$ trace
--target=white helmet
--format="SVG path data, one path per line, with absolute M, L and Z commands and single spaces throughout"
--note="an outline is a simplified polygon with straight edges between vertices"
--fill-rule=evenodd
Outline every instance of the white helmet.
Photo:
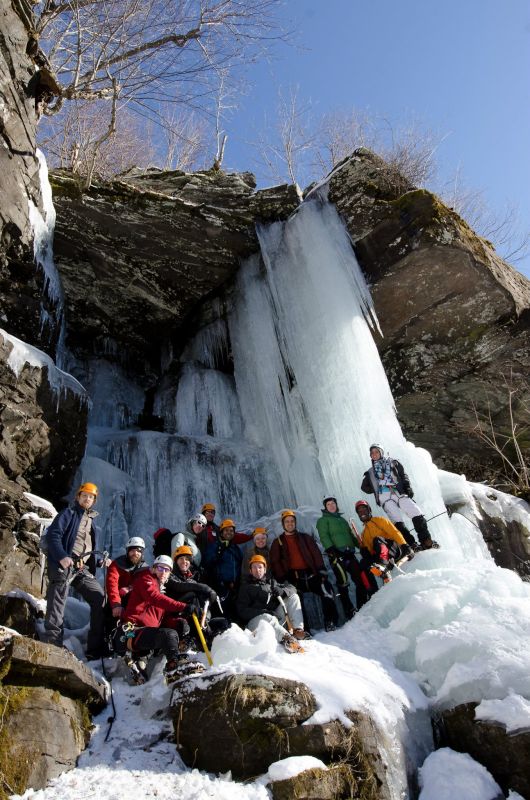
M 199 523 L 206 527 L 207 523 L 207 520 L 205 516 L 201 513 L 197 513 L 188 520 L 188 524 L 190 527 L 190 529 L 194 522 L 195 523 Z
M 127 541 L 126 546 L 126 550 L 133 548 L 140 548 L 144 550 L 146 546 L 144 540 L 140 537 L 132 537 Z
M 153 563 L 153 566 L 160 565 L 168 566 L 171 570 L 173 567 L 173 562 L 170 556 L 166 555 L 160 555 L 156 557 Z

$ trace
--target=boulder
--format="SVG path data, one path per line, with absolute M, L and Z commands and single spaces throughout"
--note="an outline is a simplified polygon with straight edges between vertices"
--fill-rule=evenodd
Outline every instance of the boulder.
M 56 691 L 72 699 L 81 701 L 92 711 L 101 710 L 107 703 L 105 686 L 97 680 L 91 670 L 66 649 L 20 636 L 12 635 L 0 628 L 0 673 L 3 685 L 28 686 L 43 686 Z
M 23 597 L 1 595 L 0 598 L 0 627 L 6 627 L 14 630 L 26 637 L 31 638 L 37 638 L 35 625 L 36 617 L 35 609 Z
M 360 148 L 329 178 L 329 195 L 348 227 L 360 265 L 370 286 L 383 337 L 376 341 L 396 402 L 398 415 L 406 437 L 429 450 L 438 466 L 457 472 L 465 472 L 471 480 L 484 480 L 485 472 L 498 473 L 499 461 L 492 449 L 471 433 L 477 423 L 475 412 L 486 415 L 493 408 L 495 429 L 501 434 L 510 432 L 509 393 L 502 376 L 518 390 L 515 412 L 520 416 L 521 448 L 530 444 L 522 428 L 529 422 L 530 392 L 526 379 L 530 370 L 530 282 L 496 255 L 491 244 L 477 236 L 462 219 L 429 191 L 415 189 L 371 152 Z
M 92 725 L 86 708 L 81 702 L 63 696 L 56 690 L 40 687 L 1 686 L 0 691 L 0 709 L 3 722 L 0 734 L 0 772 L 4 784 L 0 793 L 2 798 L 15 793 L 22 794 L 27 788 L 38 789 L 44 788 L 48 781 L 65 771 L 74 768 L 78 757 L 87 745 Z
M 346 764 L 339 764 L 326 769 L 314 769 L 306 770 L 293 777 L 273 782 L 268 785 L 274 800 L 345 800 L 349 798 L 359 798 L 363 796 L 363 800 L 377 799 L 377 794 L 366 794 L 360 795 L 358 791 L 358 782 L 352 768 Z
M 311 755 L 327 764 L 348 766 L 343 770 L 335 770 L 326 791 L 342 791 L 347 782 L 354 794 L 336 794 L 337 797 L 357 797 L 386 800 L 391 797 L 382 750 L 387 744 L 384 733 L 377 730 L 372 720 L 357 712 L 350 712 L 351 728 L 337 721 L 320 724 L 304 724 L 316 710 L 316 702 L 310 690 L 303 683 L 264 675 L 243 674 L 239 675 L 223 674 L 179 681 L 175 686 L 170 707 L 177 746 L 186 765 L 213 772 L 224 773 L 230 770 L 234 779 L 245 780 L 266 772 L 271 763 L 290 756 Z M 292 797 L 303 797 L 307 785 L 304 778 L 299 792 Z M 277 787 L 279 792 L 286 792 L 288 788 Z M 308 795 L 308 797 L 328 797 L 324 795 Z
M 452 709 L 442 712 L 439 727 L 439 744 L 470 755 L 477 761 L 487 768 L 506 794 L 512 789 L 524 797 L 530 797 L 530 732 L 508 734 L 503 725 L 475 719 L 476 703 L 461 704 Z

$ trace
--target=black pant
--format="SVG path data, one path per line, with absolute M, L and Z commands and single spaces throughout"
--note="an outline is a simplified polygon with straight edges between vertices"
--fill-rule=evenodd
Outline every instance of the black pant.
M 338 559 L 329 559 L 337 582 L 337 585 L 346 616 L 351 612 L 353 608 L 349 596 L 347 584 L 347 576 L 350 576 L 355 586 L 356 592 L 356 603 L 358 611 L 367 601 L 370 597 L 378 588 L 377 583 L 373 575 L 363 562 L 359 562 L 352 550 L 344 549 Z
M 134 654 L 146 653 L 150 651 L 157 651 L 165 655 L 168 661 L 177 659 L 179 655 L 179 637 L 175 630 L 168 628 L 161 628 L 149 627 L 137 628 L 134 632 L 134 636 L 127 637 L 127 626 L 121 625 L 116 629 L 114 637 L 114 649 L 120 655 L 124 655 L 129 648 Z M 129 638 L 132 642 L 131 647 L 127 645 Z
M 288 572 L 288 580 L 296 588 L 299 593 L 310 592 L 318 595 L 321 599 L 323 615 L 326 624 L 331 623 L 336 625 L 338 621 L 338 614 L 336 605 L 333 597 L 329 597 L 324 594 L 322 576 L 318 574 L 311 573 L 311 570 L 297 570 Z M 303 597 L 301 597 L 302 605 L 303 607 Z

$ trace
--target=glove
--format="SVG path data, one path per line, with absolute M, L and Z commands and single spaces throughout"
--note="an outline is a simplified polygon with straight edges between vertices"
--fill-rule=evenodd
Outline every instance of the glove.
M 196 599 L 194 599 L 187 603 L 186 602 L 186 606 L 183 612 L 185 616 L 190 616 L 190 617 L 194 614 L 199 617 L 201 613 L 200 605 Z
M 282 596 L 283 595 L 283 591 L 280 587 L 276 586 L 272 586 L 270 591 L 271 597 L 278 598 Z
M 216 602 L 217 600 L 217 595 L 215 591 L 211 589 L 209 597 L 210 604 L 212 604 Z

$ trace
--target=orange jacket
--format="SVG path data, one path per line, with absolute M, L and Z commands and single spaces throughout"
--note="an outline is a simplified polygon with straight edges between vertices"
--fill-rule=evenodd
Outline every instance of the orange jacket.
M 386 518 L 382 517 L 372 517 L 365 525 L 362 534 L 362 547 L 368 549 L 374 556 L 373 541 L 376 537 L 393 540 L 399 545 L 405 545 L 406 541 L 402 535 L 392 522 Z

